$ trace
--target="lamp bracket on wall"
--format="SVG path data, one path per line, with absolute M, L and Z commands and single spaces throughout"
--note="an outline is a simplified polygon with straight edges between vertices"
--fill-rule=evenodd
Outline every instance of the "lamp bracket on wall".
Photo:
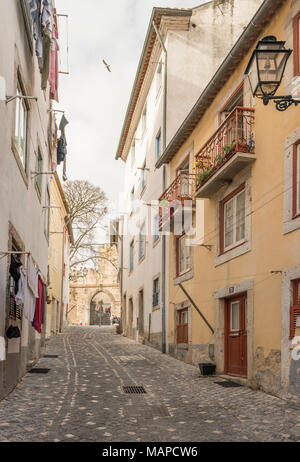
M 31 177 L 32 179 L 37 176 L 42 175 L 52 175 L 56 172 L 53 171 L 49 172 L 41 172 L 31 171 Z
M 13 101 L 18 98 L 23 99 L 33 100 L 38 101 L 38 98 L 34 96 L 27 96 L 21 95 L 17 95 L 15 96 L 7 96 L 6 99 L 6 104 Z
M 210 251 L 212 250 L 213 245 L 200 244 L 200 247 L 204 247 Z
M 50 113 L 55 112 L 63 113 L 64 115 L 65 111 L 61 110 L 51 109 L 49 109 L 48 112 L 52 112 Z
M 285 96 L 272 96 L 264 95 L 262 99 L 263 99 L 263 101 L 264 105 L 268 105 L 269 101 L 273 100 L 275 104 L 277 110 L 282 112 L 289 108 L 294 103 L 296 107 L 300 103 L 300 99 L 294 99 L 291 95 Z

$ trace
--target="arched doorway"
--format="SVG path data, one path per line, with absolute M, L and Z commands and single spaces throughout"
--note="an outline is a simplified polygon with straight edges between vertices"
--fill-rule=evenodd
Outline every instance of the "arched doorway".
M 94 294 L 90 302 L 90 325 L 111 325 L 111 316 L 114 312 L 114 308 L 115 302 L 114 298 L 110 292 L 104 290 L 100 290 Z

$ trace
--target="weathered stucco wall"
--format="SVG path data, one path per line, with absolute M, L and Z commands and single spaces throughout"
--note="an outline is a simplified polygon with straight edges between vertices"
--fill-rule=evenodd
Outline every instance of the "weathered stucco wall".
M 0 27 L 0 76 L 4 77 L 6 84 L 6 94 L 10 96 L 16 95 L 18 73 L 21 79 L 26 96 L 37 96 L 38 101 L 28 101 L 29 114 L 27 140 L 27 162 L 24 170 L 17 152 L 13 149 L 15 120 L 16 100 L 7 104 L 0 100 L 0 147 L 1 169 L 0 196 L 1 221 L 0 226 L 0 251 L 7 251 L 11 242 L 10 230 L 14 229 L 18 236 L 23 249 L 31 253 L 40 270 L 44 280 L 47 280 L 47 269 L 48 243 L 45 231 L 44 205 L 48 179 L 45 174 L 42 178 L 40 195 L 35 184 L 36 178 L 31 176 L 31 172 L 36 170 L 36 154 L 39 146 L 42 157 L 42 171 L 49 171 L 48 139 L 47 139 L 49 115 L 48 111 L 49 105 L 48 92 L 41 91 L 41 76 L 34 50 L 33 38 L 28 38 L 26 31 L 24 18 L 20 1 L 4 0 L 1 4 Z M 24 373 L 28 362 L 37 360 L 40 353 L 40 348 L 43 344 L 44 332 L 41 337 L 23 319 L 22 339 L 8 340 L 5 336 L 5 330 L 8 326 L 6 301 L 8 273 L 8 258 L 0 258 L 0 372 L 0 380 L 3 394 L 7 393 L 16 382 Z
M 299 265 L 300 243 L 299 235 L 300 231 L 299 224 L 287 230 L 284 193 L 288 188 L 287 176 L 291 170 L 286 168 L 287 142 L 299 129 L 299 108 L 292 106 L 283 114 L 276 110 L 273 103 L 265 107 L 260 100 L 252 101 L 248 83 L 245 79 L 244 88 L 244 99 L 246 107 L 252 105 L 255 110 L 255 162 L 235 176 L 234 182 L 241 183 L 244 177 L 250 174 L 251 182 L 246 213 L 251 217 L 247 242 L 248 247 L 244 253 L 235 251 L 229 259 L 217 260 L 219 239 L 218 207 L 220 198 L 225 197 L 233 186 L 223 186 L 219 193 L 209 199 L 204 199 L 204 211 L 203 218 L 204 236 L 203 243 L 212 246 L 211 250 L 198 246 L 194 247 L 194 277 L 184 282 L 184 286 L 216 331 L 214 337 L 200 318 L 194 315 L 191 336 L 193 346 L 215 343 L 215 357 L 218 372 L 222 373 L 224 366 L 224 307 L 221 300 L 230 295 L 226 288 L 234 287 L 234 293 L 240 290 L 246 291 L 248 301 L 247 326 L 248 348 L 248 384 L 274 394 L 289 393 L 299 394 L 299 376 L 300 362 L 291 359 L 293 347 L 288 339 L 291 279 L 299 277 L 297 272 L 291 270 Z M 236 89 L 242 81 L 244 72 L 251 55 L 251 50 L 236 68 L 191 135 L 186 141 L 170 164 L 171 177 L 174 178 L 177 166 L 184 158 L 189 148 L 193 145 L 193 154 L 197 153 L 214 132 L 218 123 L 218 113 L 228 98 Z M 300 7 L 300 2 L 287 1 L 262 33 L 260 39 L 268 35 L 276 35 L 279 40 L 286 40 L 291 47 L 291 22 L 293 15 Z M 184 301 L 184 295 L 173 282 L 174 275 L 171 269 L 169 283 L 170 287 L 169 298 L 173 303 L 169 307 L 169 342 L 173 346 L 174 322 L 174 305 Z M 290 69 L 277 94 L 286 94 L 294 79 Z M 286 293 L 283 293 L 281 275 L 273 271 L 283 271 L 282 276 L 288 278 Z M 174 267 L 174 252 L 170 251 L 169 258 L 170 269 Z M 252 287 L 243 284 L 252 280 Z M 249 299 L 253 307 L 249 311 Z M 293 63 L 290 57 L 289 67 Z M 174 245 L 172 237 L 170 247 Z M 238 288 L 242 283 L 242 290 Z

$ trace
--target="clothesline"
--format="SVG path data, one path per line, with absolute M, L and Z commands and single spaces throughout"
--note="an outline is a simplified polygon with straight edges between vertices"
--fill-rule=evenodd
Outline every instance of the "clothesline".
M 23 251 L 0 251 L 1 256 L 0 259 L 4 258 L 9 255 L 27 255 L 28 257 L 31 256 L 31 252 Z M 38 273 L 45 284 L 45 280 L 42 276 L 42 274 L 40 270 L 34 262 L 33 263 L 35 268 L 37 272 L 37 275 Z M 28 268 L 22 267 L 26 270 Z
M 1 256 L 0 259 L 4 258 L 9 255 L 28 255 L 28 256 L 32 254 L 30 252 L 20 251 L 0 251 Z

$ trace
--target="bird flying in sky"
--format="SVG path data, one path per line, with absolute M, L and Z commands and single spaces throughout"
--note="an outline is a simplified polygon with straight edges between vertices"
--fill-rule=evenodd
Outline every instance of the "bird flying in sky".
M 110 64 L 109 66 L 103 58 L 103 62 L 109 72 L 111 72 L 110 68 Z

